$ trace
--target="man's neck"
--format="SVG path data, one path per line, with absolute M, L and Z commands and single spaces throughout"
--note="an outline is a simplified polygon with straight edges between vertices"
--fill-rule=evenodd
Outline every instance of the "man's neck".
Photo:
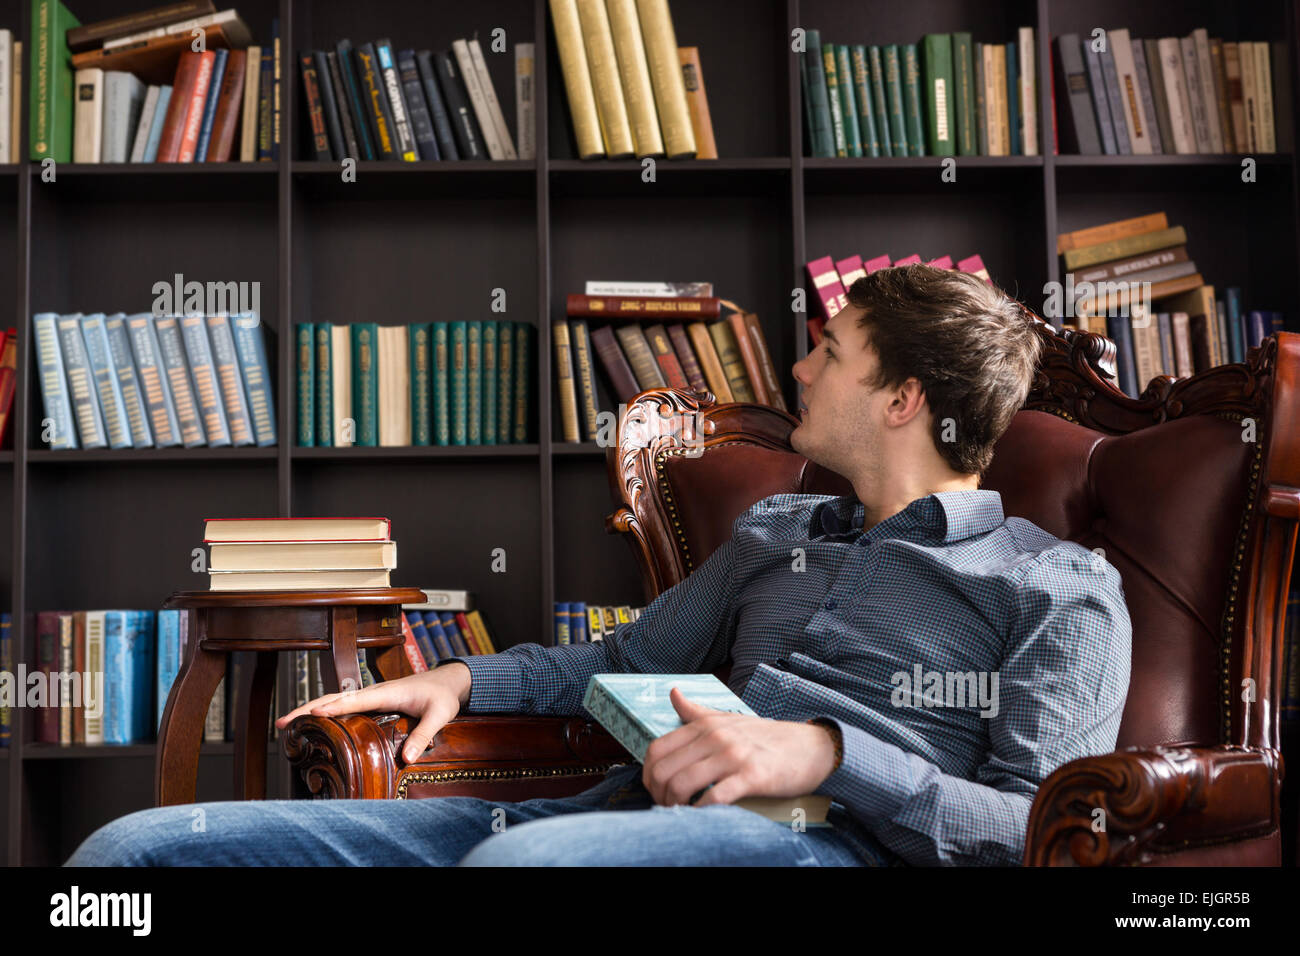
M 979 480 L 977 475 L 962 475 L 949 471 L 945 474 L 926 477 L 890 476 L 882 482 L 878 479 L 869 483 L 855 482 L 855 493 L 864 508 L 864 525 L 861 530 L 865 531 L 906 508 L 911 502 L 929 495 L 950 491 L 978 489 Z

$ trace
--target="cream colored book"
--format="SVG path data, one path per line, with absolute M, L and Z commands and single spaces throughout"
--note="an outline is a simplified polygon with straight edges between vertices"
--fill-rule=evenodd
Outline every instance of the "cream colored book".
M 578 12 L 605 150 L 610 158 L 632 157 L 634 151 L 632 135 L 619 76 L 619 68 L 604 0 L 577 0 Z
M 1247 148 L 1243 151 L 1256 152 L 1262 149 L 1262 134 L 1259 121 L 1259 100 L 1256 88 L 1257 78 L 1255 63 L 1255 43 L 1243 40 L 1239 45 L 1239 50 L 1245 123 L 1247 134 Z
M 1270 59 L 1270 48 L 1267 42 L 1253 42 L 1255 71 L 1256 75 L 1257 122 L 1260 132 L 1260 140 L 1259 151 L 1266 153 L 1276 153 L 1276 142 Z
M 1030 157 L 1039 153 L 1037 120 L 1038 116 L 1038 98 L 1036 74 L 1037 66 L 1037 58 L 1033 27 L 1018 27 L 1018 43 L 1019 61 L 1018 80 L 1020 96 L 1020 114 L 1023 124 L 1022 153 Z
M 489 111 L 479 75 L 472 58 L 467 41 L 463 39 L 457 39 L 452 42 L 452 52 L 455 57 L 467 95 L 483 136 L 484 144 L 490 159 L 500 160 L 505 158 L 504 148 L 500 140 L 496 125 Z
M 637 8 L 666 155 L 670 158 L 694 157 L 697 151 L 679 59 L 678 46 L 667 0 L 636 0 Z
M 15 98 L 13 94 L 13 68 L 12 63 L 14 52 L 13 33 L 9 30 L 0 28 L 0 163 L 9 163 L 12 150 L 10 138 L 12 134 L 11 112 Z
M 261 46 L 254 45 L 247 48 L 242 110 L 240 161 L 249 162 L 255 161 L 257 157 L 257 126 L 259 114 L 259 88 L 261 73 Z
M 405 325 L 388 326 L 378 325 L 378 344 L 379 446 L 410 446 L 412 437 L 410 406 L 409 347 L 409 327 Z
M 1173 150 L 1178 154 L 1193 154 L 1197 152 L 1197 148 L 1191 115 L 1191 110 L 1182 62 L 1181 44 L 1177 38 L 1160 38 L 1158 42 L 1161 72 L 1164 82 L 1174 144 Z
M 339 371 L 331 376 L 334 431 L 334 447 L 350 447 L 355 444 L 356 428 L 352 405 L 351 352 L 350 326 L 346 324 L 336 324 L 331 327 L 332 368 Z
M 1108 31 L 1108 40 L 1111 48 L 1123 105 L 1123 121 L 1128 131 L 1132 155 L 1149 155 L 1153 153 L 1150 124 L 1155 118 L 1147 116 L 1143 104 L 1133 55 L 1131 38 L 1127 29 L 1116 29 Z
M 210 571 L 210 591 L 249 590 L 332 589 L 355 588 L 390 588 L 390 570 L 362 570 L 299 571 Z
M 604 146 L 577 8 L 577 0 L 549 0 L 557 48 L 579 156 L 582 160 L 604 156 Z
M 535 119 L 536 115 L 535 100 L 535 56 L 533 43 L 516 43 L 515 50 L 516 126 L 518 142 L 518 157 L 523 160 L 536 159 Z
M 518 155 L 507 125 L 489 72 L 478 39 L 474 38 L 466 42 L 471 61 L 478 75 L 479 84 L 487 111 L 496 132 L 498 141 L 502 150 L 502 158 L 509 160 L 517 159 Z
M 617 56 L 618 79 L 627 113 L 635 153 L 638 158 L 662 155 L 664 148 L 644 44 L 634 0 L 605 0 L 613 46 Z
M 97 163 L 101 161 L 102 138 L 104 70 L 97 68 L 88 68 L 75 71 L 73 92 L 75 102 L 74 117 L 74 140 L 73 161 L 80 163 Z
M 390 570 L 396 568 L 396 541 L 325 541 L 321 542 L 220 542 L 209 545 L 209 571 L 314 571 L 337 570 Z
M 389 541 L 390 527 L 389 519 L 381 517 L 307 517 L 299 518 L 205 518 L 204 542 L 315 541 Z

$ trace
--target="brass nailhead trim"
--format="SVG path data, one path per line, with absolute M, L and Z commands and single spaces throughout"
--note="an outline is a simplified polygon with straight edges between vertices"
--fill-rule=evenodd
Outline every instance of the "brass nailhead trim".
M 619 760 L 603 764 L 589 765 L 572 768 L 521 768 L 510 770 L 485 769 L 473 770 L 423 771 L 403 775 L 396 795 L 396 799 L 406 799 L 407 788 L 412 784 L 423 783 L 446 783 L 458 780 L 497 780 L 531 778 L 579 776 L 605 772 L 612 767 L 619 765 Z

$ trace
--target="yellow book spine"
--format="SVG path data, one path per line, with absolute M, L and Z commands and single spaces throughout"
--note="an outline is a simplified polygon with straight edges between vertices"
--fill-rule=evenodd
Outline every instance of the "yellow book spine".
M 664 148 L 644 44 L 634 0 L 607 0 L 606 6 L 615 50 L 617 54 L 619 78 L 631 128 L 635 151 L 637 158 L 664 154 Z
M 587 159 L 605 155 L 595 99 L 579 20 L 577 0 L 550 0 L 550 7 L 562 72 L 580 158 Z
M 675 34 L 667 0 L 636 0 L 637 8 L 662 132 L 668 158 L 687 158 L 695 156 L 697 149 L 686 97 Z
M 619 66 L 604 0 L 577 0 L 578 12 L 605 150 L 609 158 L 630 157 L 633 153 L 633 140 L 619 75 Z

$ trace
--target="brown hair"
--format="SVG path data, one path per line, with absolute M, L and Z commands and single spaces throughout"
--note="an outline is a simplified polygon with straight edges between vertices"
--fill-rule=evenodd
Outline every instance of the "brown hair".
M 1026 399 L 1042 346 L 1032 318 L 1007 294 L 971 274 L 916 264 L 878 270 L 855 281 L 848 291 L 848 303 L 864 311 L 858 322 L 880 358 L 876 381 L 863 383 L 873 388 L 896 388 L 909 378 L 918 378 L 933 416 L 933 438 L 937 451 L 957 473 L 982 475 L 992 460 L 994 446 Z

